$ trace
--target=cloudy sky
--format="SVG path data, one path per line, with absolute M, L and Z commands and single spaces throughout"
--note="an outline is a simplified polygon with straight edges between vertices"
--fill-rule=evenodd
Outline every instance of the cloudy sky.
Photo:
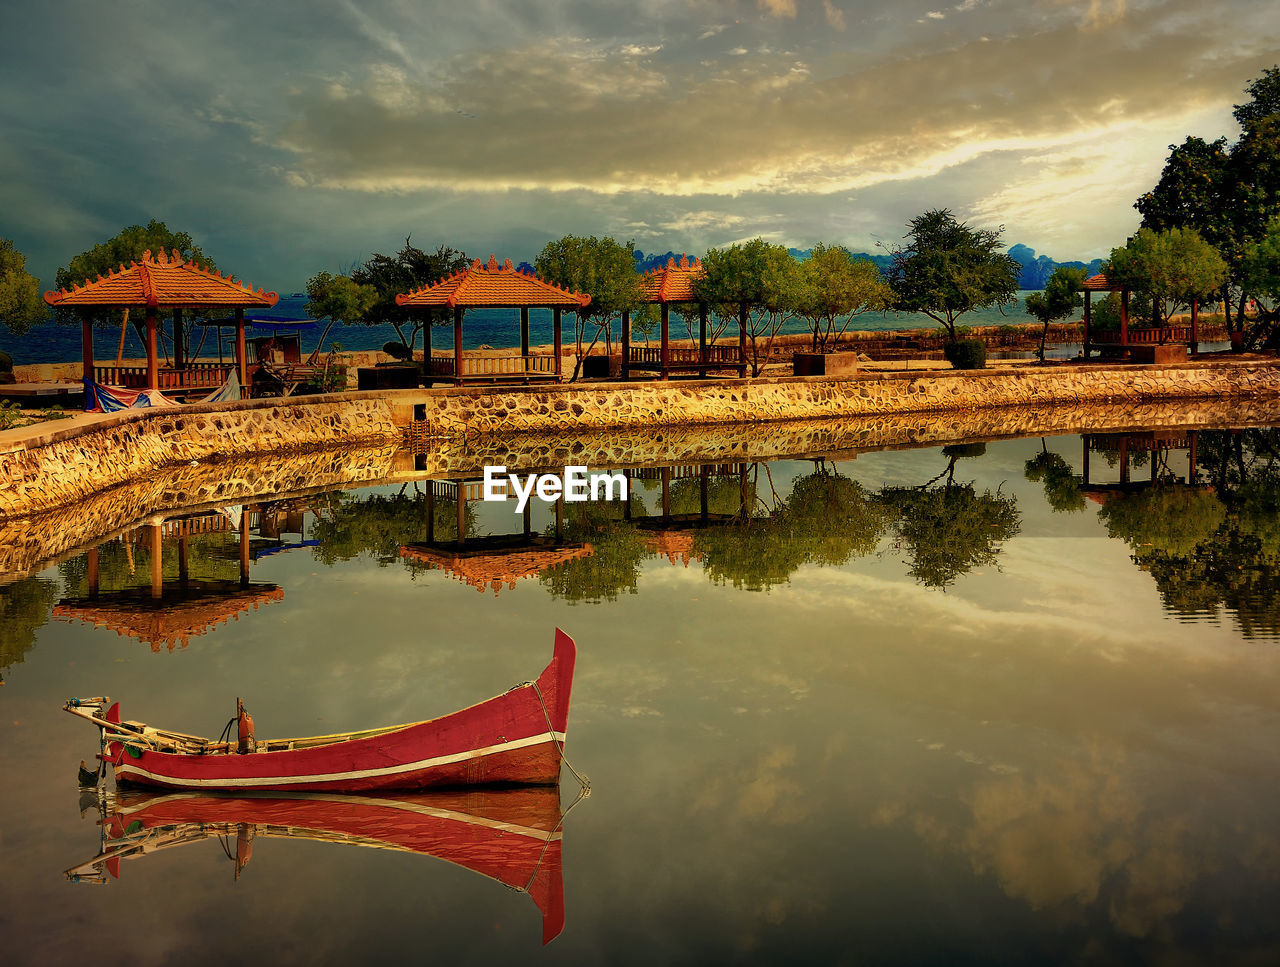
M 47 286 L 57 266 L 126 225 L 157 218 L 191 233 L 219 266 L 267 288 L 295 291 L 317 270 L 345 271 L 374 251 L 394 251 L 409 233 L 422 248 L 447 243 L 475 255 L 533 259 L 544 243 L 567 233 L 613 235 L 648 252 L 702 250 L 757 236 L 801 248 L 820 240 L 864 250 L 897 240 L 911 216 L 938 206 L 1061 260 L 1104 255 L 1137 226 L 1132 201 L 1155 182 L 1170 145 L 1190 134 L 1236 137 L 1230 109 L 1261 70 L 1280 61 L 1280 5 L 1268 0 L 898 0 L 558 0 L 181 2 L 46 0 L 5 6 L 0 54 L 0 237 L 11 237 Z

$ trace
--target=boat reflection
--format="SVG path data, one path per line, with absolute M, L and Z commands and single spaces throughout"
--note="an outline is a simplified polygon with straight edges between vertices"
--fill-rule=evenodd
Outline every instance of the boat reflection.
M 562 815 L 558 787 L 521 787 L 374 796 L 321 793 L 280 794 L 146 793 L 131 790 L 102 798 L 102 837 L 99 855 L 64 872 L 71 881 L 105 883 L 120 876 L 120 862 L 170 848 L 218 837 L 233 860 L 236 880 L 243 874 L 259 838 L 287 838 L 397 850 L 431 856 L 484 875 L 530 896 L 542 914 L 542 944 L 556 938 L 564 927 L 561 844 Z M 223 838 L 235 837 L 234 852 Z

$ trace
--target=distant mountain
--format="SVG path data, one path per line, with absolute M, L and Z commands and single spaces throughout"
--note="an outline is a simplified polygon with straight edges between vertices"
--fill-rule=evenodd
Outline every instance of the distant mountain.
M 1036 290 L 1043 289 L 1047 280 L 1056 268 L 1060 266 L 1085 269 L 1087 275 L 1094 275 L 1101 271 L 1103 260 L 1099 258 L 1086 263 L 1079 261 L 1058 262 L 1044 255 L 1037 256 L 1035 250 L 1021 244 L 1014 244 L 1007 252 L 1022 267 L 1019 285 L 1021 289 Z
M 1048 278 L 1057 267 L 1062 266 L 1086 269 L 1087 276 L 1101 272 L 1103 261 L 1099 257 L 1088 262 L 1076 261 L 1059 262 L 1047 256 L 1037 255 L 1034 249 L 1019 243 L 1010 247 L 1007 252 L 1021 267 L 1019 288 L 1026 290 L 1042 290 Z M 658 255 L 648 255 L 638 250 L 635 254 L 637 270 L 642 272 L 667 265 L 668 259 L 673 258 L 678 262 L 681 254 L 669 251 Z M 875 254 L 861 252 L 852 254 L 854 258 L 874 262 L 882 271 L 891 267 L 892 257 L 885 253 Z M 802 250 L 790 247 L 789 252 L 794 257 L 802 260 L 809 257 L 811 249 Z

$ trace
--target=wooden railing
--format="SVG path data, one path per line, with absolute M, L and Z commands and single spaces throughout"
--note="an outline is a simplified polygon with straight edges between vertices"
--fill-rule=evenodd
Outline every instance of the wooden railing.
M 1168 326 L 1164 327 L 1129 327 L 1125 345 L 1157 345 L 1171 343 L 1189 343 L 1191 339 L 1191 330 L 1189 326 Z M 1101 345 L 1122 345 L 1120 331 L 1116 329 L 1103 332 L 1090 332 L 1090 344 Z
M 533 376 L 552 376 L 555 372 L 555 357 L 550 355 L 499 355 L 495 356 L 464 356 L 462 360 L 462 378 L 506 376 L 518 377 Z M 437 357 L 430 359 L 428 371 L 431 376 L 451 378 L 455 376 L 455 361 L 453 357 Z
M 668 361 L 670 365 L 693 366 L 741 365 L 742 361 L 738 347 L 734 346 L 708 346 L 704 357 L 699 348 L 671 347 L 668 351 Z M 662 348 L 646 347 L 632 347 L 630 353 L 630 364 L 657 366 L 662 365 Z
M 214 363 L 201 362 L 190 364 L 181 369 L 170 367 L 160 367 L 158 371 L 158 385 L 159 389 L 215 388 L 223 384 L 235 367 L 235 363 Z M 145 388 L 147 384 L 147 366 L 136 366 L 94 365 L 94 381 L 104 385 L 131 388 Z

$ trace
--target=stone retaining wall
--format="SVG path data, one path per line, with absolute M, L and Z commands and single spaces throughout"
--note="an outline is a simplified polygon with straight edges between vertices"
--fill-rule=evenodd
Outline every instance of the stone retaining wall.
M 374 394 L 340 394 L 291 402 L 279 399 L 244 401 L 230 404 L 197 404 L 179 409 L 134 410 L 104 415 L 94 420 L 27 434 L 6 444 L 0 434 L 0 519 L 35 514 L 74 504 L 94 494 L 131 481 L 142 480 L 166 467 L 259 454 L 323 450 L 336 447 L 388 445 L 400 441 L 401 431 L 393 424 L 390 404 Z
M 913 413 L 940 413 L 985 408 L 1109 403 L 1136 404 L 1173 399 L 1211 399 L 1280 396 L 1280 362 L 1269 361 L 1197 363 L 1162 366 L 1102 366 L 993 369 L 969 372 L 871 373 L 854 377 L 786 377 L 773 379 L 574 384 L 532 389 L 488 388 L 406 391 L 396 400 L 398 405 L 414 404 L 418 411 L 410 431 L 415 437 L 552 432 L 609 428 L 824 419 L 834 417 Z

